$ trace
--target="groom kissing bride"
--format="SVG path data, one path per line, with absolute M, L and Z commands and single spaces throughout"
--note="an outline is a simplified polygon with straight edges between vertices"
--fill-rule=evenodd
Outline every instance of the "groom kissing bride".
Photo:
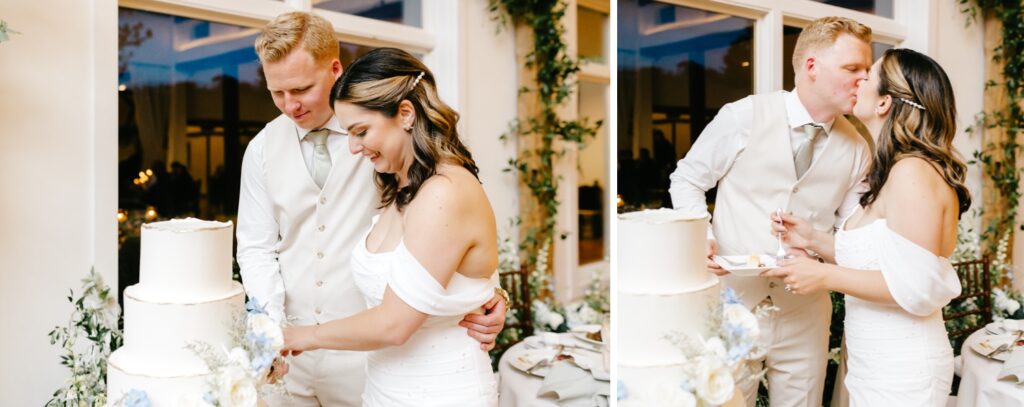
M 392 48 L 376 49 L 357 59 L 343 73 L 335 31 L 329 22 L 310 13 L 296 12 L 281 15 L 266 26 L 255 42 L 269 90 L 282 115 L 269 123 L 249 144 L 243 159 L 237 235 L 237 258 L 247 295 L 261 299 L 273 318 L 286 325 L 284 351 L 292 357 L 274 364 L 274 379 L 287 375 L 287 395 L 263 394 L 269 406 L 414 406 L 437 405 L 494 406 L 497 402 L 497 388 L 488 353 L 504 323 L 507 295 L 497 285 L 497 241 L 494 215 L 478 178 L 478 168 L 457 134 L 458 114 L 439 99 L 433 73 L 410 53 Z
M 709 237 L 708 268 L 740 294 L 745 306 L 772 305 L 779 309 L 761 320 L 760 353 L 748 362 L 765 371 L 771 406 L 821 406 L 827 361 L 831 305 L 829 291 L 846 294 L 845 336 L 848 353 L 848 372 L 843 383 L 853 406 L 944 406 L 953 379 L 952 355 L 940 309 L 960 293 L 960 283 L 948 259 L 956 244 L 957 222 L 972 202 L 964 183 L 967 168 L 954 152 L 955 103 L 950 82 L 941 67 L 929 57 L 908 49 L 891 49 L 871 64 L 871 29 L 847 18 L 827 17 L 811 22 L 799 36 L 794 51 L 795 89 L 751 96 L 723 106 L 670 177 L 674 208 L 705 211 L 705 192 L 719 186 Z M 776 253 L 778 235 L 789 245 L 789 254 L 776 268 L 752 277 L 732 276 L 712 260 L 714 256 Z M 844 115 L 855 115 L 868 130 L 875 150 Z M 757 382 L 742 389 L 750 407 L 756 402 Z

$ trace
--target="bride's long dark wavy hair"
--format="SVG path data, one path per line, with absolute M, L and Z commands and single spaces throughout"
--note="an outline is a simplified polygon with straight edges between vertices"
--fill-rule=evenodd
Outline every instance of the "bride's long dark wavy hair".
M 345 69 L 344 73 L 335 83 L 331 92 L 331 104 L 341 101 L 353 104 L 369 110 L 379 112 L 390 118 L 396 117 L 401 102 L 407 100 L 414 106 L 416 117 L 411 133 L 415 158 L 408 171 L 409 185 L 400 188 L 396 174 L 376 173 L 375 182 L 382 192 L 381 207 L 386 207 L 394 203 L 400 211 L 414 199 L 423 182 L 435 174 L 438 164 L 447 163 L 464 167 L 479 179 L 479 170 L 469 151 L 461 141 L 457 131 L 458 113 L 440 99 L 432 73 L 424 64 L 408 52 L 395 48 L 377 48 L 358 58 Z
M 965 185 L 967 167 L 955 152 L 952 144 L 956 131 L 956 108 L 952 87 L 944 70 L 930 57 L 909 49 L 891 49 L 886 51 L 880 64 L 878 93 L 883 96 L 888 95 L 893 98 L 891 110 L 883 125 L 878 139 L 873 161 L 866 178 L 870 189 L 861 197 L 860 206 L 866 207 L 875 202 L 895 163 L 906 157 L 920 157 L 936 167 L 946 182 L 955 190 L 959 204 L 959 216 L 970 208 L 971 200 L 969 191 Z

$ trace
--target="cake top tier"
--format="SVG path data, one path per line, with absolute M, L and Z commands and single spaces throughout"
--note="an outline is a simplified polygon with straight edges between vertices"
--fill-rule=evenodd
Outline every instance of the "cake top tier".
M 708 217 L 704 213 L 696 214 L 668 209 L 658 209 L 621 214 L 618 220 L 618 271 L 617 290 L 622 293 L 653 294 L 681 294 L 700 290 L 717 281 L 706 269 Z
M 231 289 L 233 224 L 229 222 L 218 222 L 187 218 L 146 224 L 142 227 L 139 275 L 139 287 L 135 290 L 140 300 L 171 303 L 186 303 L 206 301 L 226 296 Z
M 183 219 L 175 219 L 164 221 L 143 224 L 142 229 L 165 232 L 184 233 L 208 231 L 224 229 L 230 229 L 234 226 L 231 221 L 226 222 L 210 221 L 193 218 L 187 218 Z
M 702 221 L 708 218 L 707 213 L 689 213 L 685 211 L 677 210 L 666 208 L 658 208 L 626 213 L 619 215 L 619 220 L 626 221 L 640 222 L 652 224 L 661 224 L 674 222 L 697 221 Z

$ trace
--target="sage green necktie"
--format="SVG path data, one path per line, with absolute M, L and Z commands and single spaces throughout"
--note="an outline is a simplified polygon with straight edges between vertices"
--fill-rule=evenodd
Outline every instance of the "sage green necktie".
M 329 130 L 325 129 L 319 129 L 310 132 L 307 136 L 313 142 L 314 146 L 312 178 L 319 187 L 323 188 L 331 169 L 332 164 L 329 152 L 326 143 Z
M 814 145 L 823 130 L 821 127 L 815 124 L 805 124 L 803 127 L 804 132 L 808 137 L 806 141 L 799 146 L 794 156 L 794 162 L 796 170 L 796 174 L 798 179 L 804 175 L 811 165 L 813 157 Z

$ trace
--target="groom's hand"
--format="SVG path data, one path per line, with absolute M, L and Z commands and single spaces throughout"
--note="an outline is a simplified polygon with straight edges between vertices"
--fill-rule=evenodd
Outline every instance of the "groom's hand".
M 470 314 L 466 315 L 459 325 L 468 329 L 468 335 L 481 343 L 481 349 L 485 351 L 489 351 L 495 347 L 497 336 L 504 326 L 507 309 L 507 305 L 502 296 L 496 294 L 491 300 L 484 304 L 485 314 Z
M 721 265 L 717 264 L 714 260 L 714 256 L 717 254 L 718 248 L 717 242 L 713 239 L 709 239 L 708 242 L 707 267 L 708 271 L 718 276 L 725 276 L 730 274 L 729 272 L 723 269 Z

